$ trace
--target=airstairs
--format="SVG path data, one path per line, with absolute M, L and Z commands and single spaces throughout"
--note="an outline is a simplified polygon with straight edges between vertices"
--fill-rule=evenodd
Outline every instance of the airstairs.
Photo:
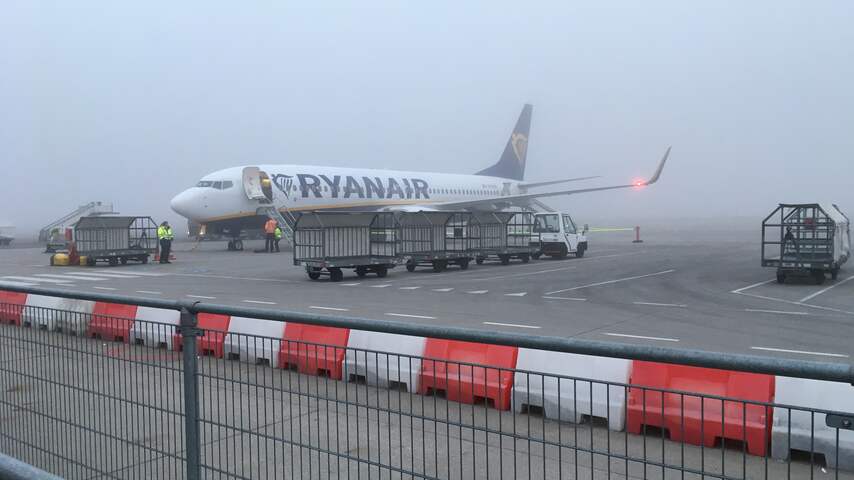
M 288 211 L 286 207 L 278 208 L 274 199 L 274 192 L 272 182 L 268 175 L 257 167 L 245 167 L 243 170 L 243 184 L 245 193 L 250 200 L 256 201 L 260 204 L 256 209 L 256 214 L 266 216 L 276 221 L 282 230 L 284 239 L 293 246 L 294 242 L 294 228 L 296 221 L 295 217 Z
M 42 228 L 39 233 L 39 242 L 47 242 L 50 238 L 53 229 L 74 225 L 81 217 L 87 216 L 102 215 L 117 214 L 118 212 L 113 211 L 113 203 L 96 202 L 90 202 L 80 206 L 73 211 L 61 217 Z

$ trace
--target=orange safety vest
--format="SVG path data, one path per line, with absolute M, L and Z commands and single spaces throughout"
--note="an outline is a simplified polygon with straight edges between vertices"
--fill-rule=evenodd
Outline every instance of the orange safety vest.
M 265 224 L 264 229 L 266 234 L 274 234 L 277 223 L 274 219 L 269 219 Z

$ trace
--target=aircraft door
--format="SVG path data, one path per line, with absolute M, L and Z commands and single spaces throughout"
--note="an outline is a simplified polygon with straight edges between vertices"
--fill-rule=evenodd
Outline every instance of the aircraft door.
M 245 167 L 243 170 L 243 185 L 245 193 L 250 200 L 255 200 L 264 203 L 272 203 L 273 199 L 272 182 L 268 175 L 257 167 Z

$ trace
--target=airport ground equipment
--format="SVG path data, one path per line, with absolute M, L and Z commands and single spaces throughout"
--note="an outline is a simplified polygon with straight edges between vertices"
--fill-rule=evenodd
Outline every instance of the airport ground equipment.
M 817 284 L 823 283 L 828 272 L 835 281 L 841 267 L 850 257 L 850 237 L 849 218 L 834 204 L 781 204 L 765 218 L 762 224 L 762 266 L 777 268 L 777 283 L 784 283 L 788 277 L 804 276 L 813 278 Z
M 148 262 L 150 256 L 156 253 L 158 245 L 157 232 L 157 225 L 151 217 L 118 216 L 91 216 L 81 218 L 74 227 L 74 243 L 78 256 L 86 258 L 86 265 L 93 266 L 99 261 L 103 261 L 112 266 L 120 263 L 125 264 L 129 261 Z
M 532 212 L 479 211 L 472 213 L 474 221 L 471 228 L 471 248 L 477 264 L 481 264 L 487 259 L 496 258 L 504 265 L 508 265 L 513 257 L 519 259 L 526 264 L 539 250 L 539 246 L 530 244 L 534 226 L 534 216 Z
M 399 231 L 394 213 L 388 212 L 307 212 L 298 216 L 295 223 L 294 240 L 294 264 L 304 266 L 310 279 L 315 280 L 327 274 L 333 282 L 343 280 L 343 269 L 353 269 L 360 278 L 370 273 L 375 273 L 380 277 L 385 277 L 390 269 L 401 263 L 403 259 L 398 252 L 399 240 Z
M 0 227 L 0 246 L 8 246 L 14 241 L 15 237 L 15 227 L 10 225 L 4 225 Z
M 569 214 L 560 212 L 543 212 L 534 214 L 535 223 L 533 228 L 532 245 L 539 249 L 534 255 L 535 259 L 542 255 L 563 259 L 571 253 L 579 258 L 583 256 L 588 247 L 588 243 L 586 235 L 587 230 L 586 226 L 579 230 Z
M 464 270 L 468 268 L 470 262 L 473 258 L 471 231 L 473 218 L 470 212 L 461 212 L 420 211 L 422 212 L 403 212 L 398 215 L 398 222 L 400 242 L 399 254 L 405 257 L 407 270 L 412 272 L 419 266 L 431 266 L 435 272 L 444 271 L 448 265 L 457 265 Z
M 55 220 L 42 228 L 39 233 L 39 242 L 49 242 L 51 234 L 54 230 L 60 231 L 65 227 L 73 226 L 81 217 L 90 216 L 110 215 L 117 214 L 113 209 L 113 204 L 98 201 L 85 204 Z

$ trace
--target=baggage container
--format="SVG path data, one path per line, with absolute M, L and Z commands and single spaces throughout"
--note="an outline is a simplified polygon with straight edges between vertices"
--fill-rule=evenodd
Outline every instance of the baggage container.
M 491 211 L 487 212 L 471 212 L 475 221 L 471 229 L 471 251 L 478 265 L 489 259 L 496 258 L 504 265 L 509 264 L 511 259 L 515 258 L 527 263 L 539 250 L 539 245 L 532 244 L 531 239 L 534 233 L 534 214 L 530 212 L 516 212 Z
M 400 245 L 399 254 L 405 257 L 407 270 L 412 272 L 419 266 L 431 266 L 435 272 L 442 272 L 450 265 L 457 265 L 464 270 L 468 268 L 470 262 L 473 258 L 471 241 L 472 213 L 465 212 L 420 211 L 422 212 L 405 212 L 398 215 L 398 225 L 400 232 Z
M 151 217 L 116 216 L 90 216 L 81 218 L 74 226 L 74 244 L 76 248 L 76 254 L 82 257 L 86 257 L 86 265 L 93 266 L 100 261 L 105 261 L 110 265 L 125 264 L 129 261 L 148 262 L 150 256 L 156 253 L 158 244 L 157 233 L 157 226 Z

